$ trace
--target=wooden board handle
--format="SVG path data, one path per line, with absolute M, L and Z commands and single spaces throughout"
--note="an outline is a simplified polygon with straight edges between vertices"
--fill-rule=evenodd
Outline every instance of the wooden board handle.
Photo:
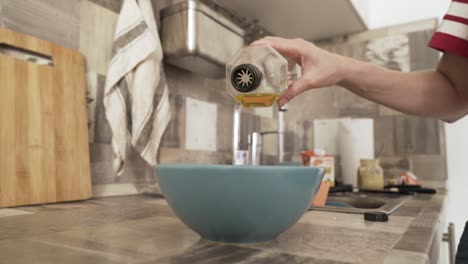
M 0 42 L 15 48 L 32 52 L 33 53 L 40 54 L 44 56 L 52 58 L 53 56 L 53 44 L 44 40 L 36 38 L 35 37 L 23 34 L 4 28 L 0 28 Z
M 0 43 L 0 54 L 14 58 L 37 64 L 40 65 L 50 66 L 54 66 L 53 57 L 29 50 L 16 47 L 10 45 L 5 43 Z

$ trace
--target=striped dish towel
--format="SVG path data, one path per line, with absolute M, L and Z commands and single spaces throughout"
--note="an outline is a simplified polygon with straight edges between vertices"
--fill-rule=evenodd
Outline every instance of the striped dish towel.
M 117 22 L 113 46 L 113 55 L 110 63 L 105 87 L 104 102 L 106 115 L 113 133 L 112 144 L 115 155 L 114 168 L 119 176 L 123 171 L 123 164 L 126 154 L 127 141 L 130 141 L 132 145 L 145 161 L 152 166 L 156 165 L 156 157 L 162 135 L 170 120 L 171 116 L 169 101 L 169 95 L 162 64 L 162 49 L 152 8 L 151 0 L 125 0 Z

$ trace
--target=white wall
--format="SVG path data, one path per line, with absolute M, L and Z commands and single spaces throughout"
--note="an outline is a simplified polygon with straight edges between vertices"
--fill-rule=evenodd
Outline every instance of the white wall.
M 468 116 L 453 124 L 448 124 L 445 126 L 446 136 L 447 159 L 448 175 L 448 200 L 447 221 L 455 223 L 456 241 L 458 242 L 466 222 L 468 219 L 468 207 L 467 203 L 468 199 Z
M 435 17 L 442 18 L 450 4 L 451 0 L 351 0 L 358 12 L 366 23 L 369 29 L 373 29 L 383 27 L 421 20 Z
M 370 0 L 351 0 L 351 2 L 354 6 L 356 10 L 363 20 L 366 25 L 369 25 L 370 15 Z

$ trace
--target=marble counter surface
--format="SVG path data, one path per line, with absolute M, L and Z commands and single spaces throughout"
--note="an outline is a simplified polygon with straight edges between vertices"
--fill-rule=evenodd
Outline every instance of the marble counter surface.
M 249 245 L 236 245 L 220 244 L 203 240 L 179 221 L 161 197 L 148 195 L 128 196 L 102 198 L 79 202 L 0 209 L 0 263 L 136 263 L 275 263 L 427 263 L 436 262 L 443 230 L 441 218 L 445 195 L 417 195 L 392 215 L 387 223 L 365 222 L 362 215 L 314 211 L 307 212 L 297 224 L 273 241 L 265 243 Z

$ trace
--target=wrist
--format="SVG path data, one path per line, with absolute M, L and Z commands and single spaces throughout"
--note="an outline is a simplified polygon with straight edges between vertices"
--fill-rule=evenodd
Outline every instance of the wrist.
M 356 71 L 359 67 L 359 65 L 355 65 L 359 62 L 358 61 L 348 57 L 337 55 L 338 56 L 337 63 L 337 74 L 338 78 L 337 85 L 342 87 L 347 88 L 352 85 L 352 81 L 353 77 L 356 77 Z

